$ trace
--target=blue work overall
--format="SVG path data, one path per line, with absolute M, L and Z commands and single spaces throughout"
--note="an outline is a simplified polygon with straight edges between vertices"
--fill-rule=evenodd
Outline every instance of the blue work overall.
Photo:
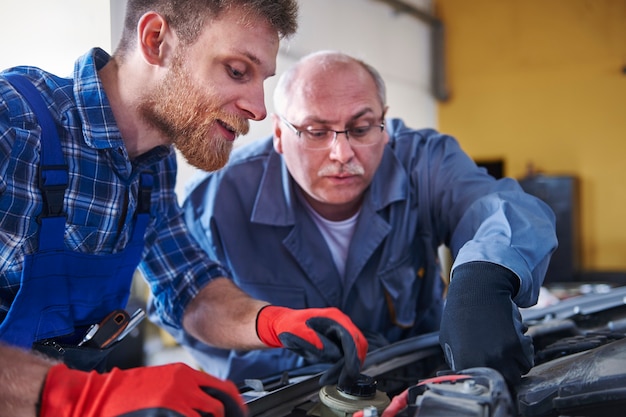
M 68 174 L 55 124 L 38 91 L 28 80 L 18 75 L 7 74 L 7 78 L 29 103 L 41 127 L 41 161 L 39 179 L 39 187 L 43 195 L 43 210 L 39 218 L 39 245 L 37 251 L 27 256 L 24 261 L 20 287 L 5 319 L 0 325 L 0 340 L 12 345 L 39 350 L 61 359 L 69 366 L 79 369 L 102 369 L 102 363 L 108 352 L 100 349 L 76 347 L 76 342 L 81 340 L 86 328 L 92 324 L 99 322 L 113 310 L 125 307 L 129 297 L 133 274 L 140 260 L 144 245 L 144 235 L 150 216 L 150 199 L 154 176 L 142 172 L 139 193 L 139 203 L 130 241 L 123 251 L 111 254 L 86 254 L 68 250 L 63 242 L 66 219 L 63 204 L 64 192 L 68 184 Z

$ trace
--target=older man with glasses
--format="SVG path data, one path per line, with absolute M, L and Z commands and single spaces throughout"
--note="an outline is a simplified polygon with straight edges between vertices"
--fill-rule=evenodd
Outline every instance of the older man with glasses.
M 535 304 L 551 254 L 556 246 L 554 215 L 544 203 L 525 193 L 513 179 L 496 180 L 478 167 L 462 150 L 455 139 L 429 129 L 412 131 L 399 120 L 384 118 L 387 109 L 385 85 L 379 73 L 368 64 L 339 52 L 323 51 L 306 56 L 281 76 L 274 97 L 273 136 L 236 149 L 224 170 L 199 176 L 190 185 L 184 205 L 188 227 L 207 252 L 231 271 L 236 284 L 254 296 L 272 303 L 271 309 L 336 307 L 348 315 L 369 339 L 370 348 L 440 329 L 440 341 L 450 365 L 454 370 L 485 365 L 499 370 L 511 384 L 532 366 L 532 342 L 524 335 L 518 308 Z M 186 345 L 207 371 L 232 379 L 259 378 L 315 362 L 316 358 L 302 358 L 287 350 L 226 351 L 204 345 L 187 334 L 174 332 L 178 340 Z M 454 258 L 451 285 L 446 289 L 437 252 L 442 243 L 450 248 Z

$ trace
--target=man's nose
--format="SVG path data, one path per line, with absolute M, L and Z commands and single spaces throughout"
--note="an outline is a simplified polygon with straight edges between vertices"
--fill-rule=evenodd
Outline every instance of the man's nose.
M 265 105 L 264 88 L 256 88 L 254 91 L 244 96 L 240 101 L 238 107 L 246 113 L 246 117 L 252 120 L 259 121 L 265 119 L 267 115 L 267 110 Z
M 337 161 L 341 163 L 346 163 L 354 157 L 354 152 L 348 138 L 347 132 L 336 132 L 335 138 L 331 144 L 330 153 L 330 158 Z

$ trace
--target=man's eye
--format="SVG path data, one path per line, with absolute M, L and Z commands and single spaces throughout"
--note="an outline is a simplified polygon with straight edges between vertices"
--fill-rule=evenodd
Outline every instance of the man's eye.
M 231 77 L 236 79 L 240 79 L 244 77 L 245 76 L 245 72 L 239 70 L 231 66 L 229 66 L 228 69 L 229 72 Z
M 329 132 L 328 130 L 322 129 L 307 129 L 309 130 L 304 130 L 311 139 L 323 139 L 327 137 Z
M 370 124 L 365 126 L 362 126 L 354 127 L 349 130 L 349 135 L 353 137 L 361 137 L 367 135 L 371 128 Z

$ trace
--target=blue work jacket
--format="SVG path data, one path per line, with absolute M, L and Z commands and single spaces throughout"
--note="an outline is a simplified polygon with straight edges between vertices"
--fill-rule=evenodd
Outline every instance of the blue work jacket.
M 340 277 L 324 239 L 297 196 L 296 184 L 289 174 L 282 157 L 273 148 L 271 137 L 256 141 L 234 151 L 227 166 L 218 172 L 201 175 L 190 182 L 183 206 L 190 231 L 209 255 L 229 269 L 236 284 L 251 295 L 277 305 L 300 308 L 336 306 L 344 311 L 374 344 L 395 341 L 438 329 L 443 306 L 445 285 L 437 250 L 442 243 L 449 247 L 456 265 L 472 261 L 487 261 L 501 265 L 515 272 L 520 279 L 520 289 L 514 301 L 520 306 L 530 306 L 536 302 L 550 256 L 556 246 L 554 213 L 542 201 L 523 192 L 516 180 L 508 178 L 496 180 L 479 167 L 464 153 L 455 139 L 432 130 L 411 130 L 399 120 L 388 120 L 386 126 L 390 138 L 379 167 L 365 196 L 346 262 L 345 277 Z M 208 347 L 180 331 L 170 328 L 178 341 L 187 346 L 206 371 L 238 381 L 248 378 L 261 377 L 303 365 L 297 355 L 282 349 L 250 352 L 231 352 Z

